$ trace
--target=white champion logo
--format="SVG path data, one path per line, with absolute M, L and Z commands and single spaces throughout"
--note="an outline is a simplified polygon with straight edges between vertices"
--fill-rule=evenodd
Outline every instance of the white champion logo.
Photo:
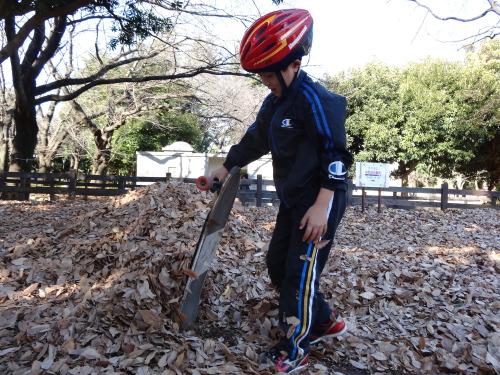
M 334 161 L 336 162 L 332 162 L 329 166 L 329 177 L 330 179 L 343 180 L 345 179 L 345 175 L 347 174 L 347 170 L 344 164 L 340 161 Z
M 282 127 L 285 128 L 291 128 L 292 126 L 291 119 L 284 119 L 282 122 Z

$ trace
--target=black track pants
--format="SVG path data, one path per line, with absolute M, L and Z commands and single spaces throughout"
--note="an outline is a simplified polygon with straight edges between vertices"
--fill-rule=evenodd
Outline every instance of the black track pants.
M 327 232 L 323 239 L 331 241 L 324 247 L 318 250 L 313 243 L 301 242 L 305 229 L 299 230 L 300 222 L 303 217 L 316 198 L 316 194 L 310 194 L 295 206 L 288 209 L 284 204 L 280 205 L 275 228 L 270 244 L 267 256 L 267 266 L 272 283 L 280 289 L 279 309 L 281 325 L 287 335 L 280 344 L 280 350 L 286 350 L 293 360 L 298 355 L 309 351 L 309 330 L 313 325 L 320 324 L 328 320 L 332 310 L 325 300 L 323 295 L 319 290 L 319 280 L 332 246 L 334 235 L 346 208 L 346 191 L 335 191 L 328 218 L 328 227 Z

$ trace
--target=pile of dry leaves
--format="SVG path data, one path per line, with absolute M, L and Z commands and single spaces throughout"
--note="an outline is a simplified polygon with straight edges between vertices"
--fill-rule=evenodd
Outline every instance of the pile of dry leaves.
M 259 355 L 279 336 L 276 299 L 265 270 L 265 251 L 274 225 L 275 207 L 255 208 L 235 205 L 211 271 L 206 281 L 198 322 L 188 330 L 182 330 L 179 308 L 190 260 L 207 214 L 212 194 L 197 191 L 194 186 L 173 181 L 168 184 L 155 184 L 117 198 L 37 204 L 4 201 L 0 205 L 0 374 L 268 374 L 270 370 L 260 366 Z M 338 232 L 336 243 L 323 276 L 324 293 L 344 315 L 350 331 L 341 339 L 327 341 L 314 348 L 308 374 L 494 374 L 500 372 L 500 213 L 496 210 L 405 211 L 388 209 L 379 214 L 369 209 L 362 214 L 358 208 L 349 208 Z

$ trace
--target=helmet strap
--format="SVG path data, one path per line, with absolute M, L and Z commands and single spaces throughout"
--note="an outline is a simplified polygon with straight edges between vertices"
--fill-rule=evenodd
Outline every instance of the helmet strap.
M 281 86 L 282 90 L 281 96 L 283 96 L 288 90 L 288 86 L 287 86 L 283 76 L 281 72 L 281 70 L 277 70 L 275 73 Z
M 288 92 L 289 86 L 287 86 L 283 76 L 281 72 L 281 70 L 276 70 L 275 73 L 277 77 L 282 89 L 282 93 L 281 96 Z M 297 77 L 300 71 L 300 67 L 298 71 L 295 75 L 294 77 L 294 81 L 296 77 Z

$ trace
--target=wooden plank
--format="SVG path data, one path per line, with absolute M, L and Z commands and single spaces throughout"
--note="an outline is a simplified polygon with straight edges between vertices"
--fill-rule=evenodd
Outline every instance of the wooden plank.
M 387 188 L 380 188 L 382 192 L 391 192 L 395 193 L 399 192 L 404 193 L 411 193 L 432 194 L 440 194 L 442 189 L 438 188 L 420 188 L 398 187 L 389 187 Z M 379 187 L 364 187 L 366 191 L 378 191 Z M 353 185 L 353 190 L 362 190 L 363 187 L 358 187 L 360 186 Z
M 69 178 L 68 174 L 64 173 L 36 173 L 14 172 L 10 172 L 0 171 L 0 177 L 5 177 L 26 178 L 48 178 L 65 179 L 69 179 Z
M 125 194 L 128 193 L 126 189 L 122 190 L 118 189 L 94 189 L 76 188 L 75 191 L 75 195 L 79 195 L 106 196 L 113 196 Z
M 103 186 L 102 182 L 100 183 L 96 183 L 86 182 L 86 183 L 79 181 L 76 182 L 76 187 L 80 187 L 80 188 L 84 187 L 91 188 L 102 188 Z M 112 182 L 110 183 L 105 185 L 107 189 L 108 188 L 119 188 L 119 182 Z
M 467 190 L 449 189 L 449 194 L 452 195 L 466 195 L 479 196 L 483 196 L 496 197 L 496 198 L 500 197 L 500 191 L 496 191 L 476 190 Z
M 12 192 L 21 193 L 44 194 L 66 194 L 68 191 L 68 189 L 63 187 L 31 187 L 27 186 L 23 187 L 19 186 L 20 187 L 12 186 L 0 186 L 0 192 Z

